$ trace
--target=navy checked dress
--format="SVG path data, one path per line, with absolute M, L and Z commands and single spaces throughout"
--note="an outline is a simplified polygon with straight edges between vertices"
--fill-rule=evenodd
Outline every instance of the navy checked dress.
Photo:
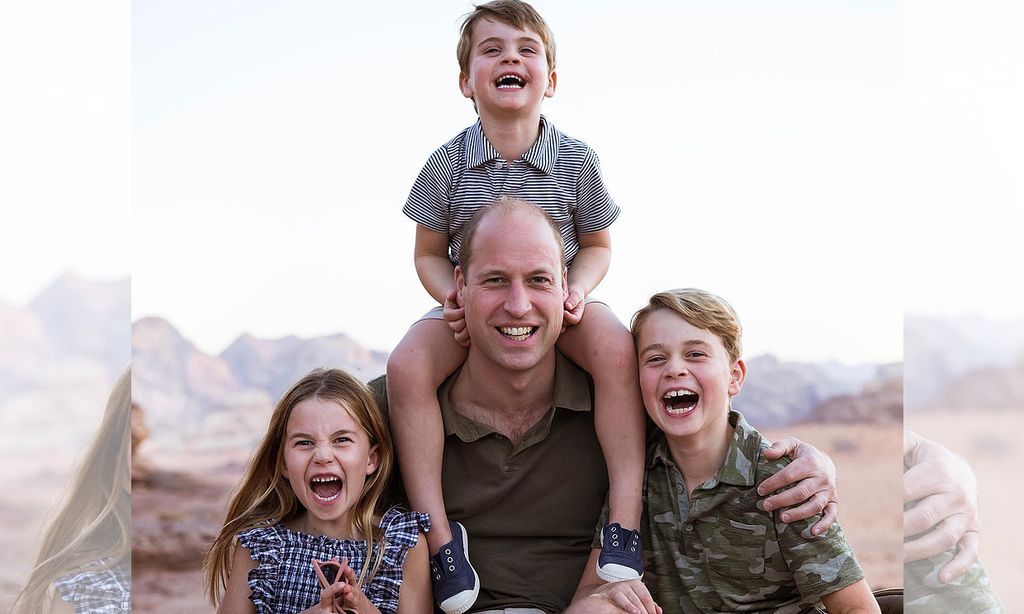
M 61 577 L 54 582 L 61 599 L 74 605 L 75 614 L 127 614 L 131 612 L 131 580 L 129 567 L 126 561 L 115 564 L 106 569 L 98 569 L 111 564 L 112 559 L 108 558 L 96 562 L 97 569 L 88 569 Z
M 335 557 L 347 557 L 358 578 L 366 556 L 366 542 L 362 540 L 342 540 L 296 532 L 279 524 L 271 526 L 249 529 L 238 534 L 237 538 L 240 545 L 250 550 L 253 559 L 259 564 L 249 572 L 248 583 L 251 590 L 250 599 L 255 604 L 258 614 L 294 614 L 319 603 L 321 591 L 311 560 L 316 559 L 325 561 Z M 396 613 L 403 574 L 403 567 L 408 550 L 415 546 L 420 533 L 429 530 L 430 523 L 427 515 L 419 512 L 406 512 L 393 508 L 383 515 L 380 524 L 383 536 L 383 544 L 374 544 L 374 558 L 383 546 L 383 559 L 374 577 L 362 587 L 363 594 L 384 614 Z

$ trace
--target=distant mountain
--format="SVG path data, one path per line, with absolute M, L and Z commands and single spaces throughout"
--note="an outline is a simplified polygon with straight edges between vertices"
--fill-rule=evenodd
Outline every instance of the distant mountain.
M 89 280 L 66 273 L 54 281 L 26 306 L 0 305 L 0 435 L 2 451 L 16 455 L 39 453 L 40 439 L 45 438 L 48 459 L 72 457 L 88 442 L 99 423 L 111 385 L 130 361 L 130 287 L 127 279 L 111 282 Z
M 879 365 L 868 364 L 849 366 L 833 361 L 817 364 L 782 361 L 771 355 L 763 355 L 747 360 L 748 374 L 742 391 L 733 401 L 734 407 L 745 415 L 752 424 L 766 428 L 786 425 L 814 419 L 814 412 L 825 401 L 840 395 L 854 396 L 859 395 L 864 387 L 879 375 Z
M 911 412 L 934 406 L 949 406 L 949 401 L 963 395 L 963 391 L 974 390 L 981 380 L 968 374 L 975 372 L 987 372 L 990 380 L 993 372 L 1002 372 L 1007 378 L 1024 358 L 1024 319 L 997 321 L 974 316 L 954 318 L 939 318 L 908 315 L 904 320 L 905 373 L 906 377 L 905 401 L 906 411 Z M 1001 388 L 983 388 L 976 392 L 993 401 Z M 961 392 L 950 392 L 955 381 Z M 1011 395 L 1003 400 L 1004 404 L 1012 399 Z
M 311 369 L 319 367 L 342 368 L 366 380 L 384 372 L 386 354 L 365 349 L 343 334 L 307 339 L 292 336 L 271 340 L 242 335 L 219 356 L 210 356 L 197 348 L 166 320 L 152 317 L 139 320 L 132 327 L 133 400 L 145 410 L 150 436 L 145 447 L 154 453 L 163 450 L 185 451 L 190 450 L 251 449 L 263 434 L 272 406 L 289 386 Z

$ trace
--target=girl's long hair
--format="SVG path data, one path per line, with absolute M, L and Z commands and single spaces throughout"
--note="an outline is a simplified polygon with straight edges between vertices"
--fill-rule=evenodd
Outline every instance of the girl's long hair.
M 393 462 L 393 446 L 388 425 L 371 392 L 361 381 L 338 369 L 315 369 L 292 386 L 278 402 L 270 418 L 268 430 L 253 456 L 243 477 L 231 496 L 224 525 L 205 558 L 206 589 L 215 607 L 219 602 L 231 571 L 232 558 L 237 534 L 251 528 L 287 522 L 306 511 L 283 476 L 283 442 L 288 421 L 294 407 L 303 401 L 311 398 L 337 402 L 368 432 L 371 447 L 377 445 L 378 467 L 365 483 L 362 494 L 349 512 L 352 533 L 367 540 L 367 556 L 359 576 L 358 585 L 370 580 L 380 565 L 383 548 L 378 548 L 378 557 L 373 557 L 373 544 L 381 540 L 381 532 L 373 521 L 376 505 L 389 481 Z
M 107 569 L 127 563 L 131 545 L 130 416 L 131 392 L 131 372 L 126 369 L 118 378 L 109 396 L 101 425 L 76 471 L 70 487 L 58 513 L 45 531 L 37 560 L 28 581 L 13 603 L 12 609 L 14 613 L 49 611 L 54 595 L 52 588 L 55 581 L 61 577 L 82 571 Z

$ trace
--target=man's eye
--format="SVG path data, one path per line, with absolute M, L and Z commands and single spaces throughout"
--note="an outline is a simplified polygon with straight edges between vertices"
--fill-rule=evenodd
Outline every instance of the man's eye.
M 531 282 L 537 284 L 545 284 L 550 283 L 550 279 L 546 277 L 540 276 L 536 276 L 531 278 Z

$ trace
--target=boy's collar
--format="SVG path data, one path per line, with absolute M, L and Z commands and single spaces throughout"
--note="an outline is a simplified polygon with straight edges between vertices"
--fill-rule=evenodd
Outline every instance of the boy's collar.
M 534 144 L 523 154 L 522 159 L 545 174 L 551 174 L 557 157 L 558 149 L 558 138 L 556 129 L 541 115 L 538 136 Z M 501 158 L 498 153 L 487 139 L 479 120 L 470 128 L 466 144 L 466 160 L 467 168 L 477 167 L 487 162 Z
M 730 409 L 728 421 L 735 430 L 725 458 L 715 475 L 715 481 L 732 485 L 749 487 L 754 485 L 756 481 L 757 462 L 760 454 L 762 437 L 759 432 L 748 424 L 741 413 Z M 648 461 L 648 469 L 653 468 L 658 462 L 675 468 L 675 463 L 668 445 L 667 437 L 661 432 Z

